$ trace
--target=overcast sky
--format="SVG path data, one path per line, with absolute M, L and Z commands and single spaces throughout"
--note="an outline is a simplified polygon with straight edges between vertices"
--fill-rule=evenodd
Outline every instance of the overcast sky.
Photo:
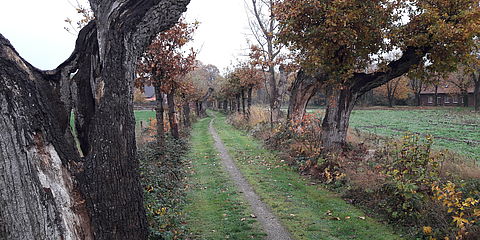
M 76 38 L 64 30 L 66 17 L 77 16 L 76 11 L 67 0 L 0 0 L 0 33 L 9 39 L 21 56 L 38 68 L 46 70 L 55 68 L 67 58 L 73 50 Z M 247 50 L 246 36 L 249 32 L 247 18 L 243 0 L 191 0 L 186 16 L 189 21 L 198 20 L 201 24 L 196 33 L 194 46 L 202 50 L 197 57 L 204 63 L 216 65 L 221 70 L 228 66 L 232 61 Z

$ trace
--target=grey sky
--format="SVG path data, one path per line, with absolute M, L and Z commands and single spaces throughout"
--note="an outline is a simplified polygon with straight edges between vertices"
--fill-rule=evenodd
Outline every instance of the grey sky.
M 78 15 L 75 10 L 67 0 L 0 0 L 0 33 L 10 40 L 20 54 L 33 65 L 41 69 L 53 69 L 65 60 L 73 50 L 76 37 L 63 30 L 66 25 L 64 18 Z M 249 33 L 247 18 L 243 0 L 192 0 L 186 14 L 188 21 L 198 20 L 201 24 L 195 36 L 194 48 L 202 48 L 198 57 L 202 62 L 216 65 L 222 70 L 226 67 L 239 55 L 244 52 L 247 47 L 245 34 Z

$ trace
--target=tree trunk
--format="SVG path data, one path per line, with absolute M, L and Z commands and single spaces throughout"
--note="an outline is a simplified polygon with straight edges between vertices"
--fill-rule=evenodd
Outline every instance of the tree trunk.
M 480 71 L 478 68 L 474 73 L 473 78 L 474 76 L 474 91 L 473 95 L 474 107 L 475 111 L 480 111 Z
M 242 87 L 241 93 L 242 109 L 242 110 L 244 117 L 247 115 L 246 108 L 246 98 L 245 91 Z
M 0 209 L 0 239 L 146 239 L 148 232 L 136 157 L 133 109 L 133 84 L 136 61 L 155 35 L 171 26 L 186 9 L 189 0 L 179 1 L 164 0 L 152 1 L 106 1 L 90 0 L 96 19 L 80 32 L 74 53 L 55 70 L 42 72 L 23 61 L 4 38 L 0 35 L 0 73 L 1 77 L 0 88 L 0 156 L 0 201 L 3 205 Z M 81 150 L 77 149 L 68 130 L 68 122 L 73 106 L 78 114 L 75 118 Z M 74 82 L 70 78 L 70 74 L 75 73 Z M 78 152 L 85 157 L 81 159 Z
M 178 125 L 177 121 L 175 105 L 175 88 L 172 88 L 169 93 L 167 93 L 168 112 L 169 118 L 170 130 L 171 134 L 174 139 L 180 139 Z
M 214 90 L 213 88 L 209 88 L 206 94 L 201 98 L 199 102 L 200 110 L 200 115 L 202 116 L 206 116 L 206 110 L 204 106 L 207 106 L 207 102 Z
M 269 98 L 270 104 L 270 117 L 271 125 L 272 125 L 278 121 L 280 117 L 281 113 L 280 99 L 280 95 L 278 91 L 278 89 L 275 72 L 274 67 L 269 67 L 269 79 L 270 95 L 269 93 L 270 99 Z
M 307 106 L 311 98 L 320 90 L 321 84 L 316 78 L 307 74 L 302 70 L 300 70 L 291 88 L 291 93 L 288 111 L 287 118 L 288 122 L 298 122 L 302 121 L 305 114 Z
M 389 93 L 388 96 L 388 100 L 389 108 L 393 108 L 394 102 L 394 97 L 393 95 Z
M 327 102 L 327 107 L 323 121 L 321 139 L 323 148 L 329 152 L 338 152 L 344 147 L 348 129 L 350 115 L 353 109 L 356 99 L 356 98 L 350 89 L 337 89 L 333 86 L 329 86 L 326 88 Z
M 190 105 L 191 104 L 188 103 L 184 104 L 183 108 L 184 118 L 184 124 L 186 128 L 187 126 L 187 128 L 191 126 L 190 115 Z
M 83 194 L 75 176 L 81 171 L 81 158 L 75 146 L 69 125 L 70 108 L 61 99 L 61 83 L 50 79 L 39 70 L 24 62 L 8 41 L 0 33 L 0 103 L 0 239 L 93 239 L 93 230 Z
M 463 101 L 463 105 L 464 107 L 468 107 L 469 105 L 469 103 L 468 92 L 462 92 Z
M 434 88 L 434 106 L 438 106 L 438 85 L 435 85 Z
M 253 87 L 254 86 L 249 86 L 247 95 L 248 101 L 247 99 L 248 105 L 247 112 L 247 116 L 250 116 L 251 114 L 252 99 Z
M 236 110 L 239 114 L 241 111 L 241 102 L 240 98 L 241 100 L 240 94 L 236 94 Z
M 421 106 L 421 96 L 420 92 L 417 92 L 413 95 L 415 95 L 415 100 L 416 106 Z
M 161 91 L 161 85 L 159 84 L 158 85 L 153 88 L 155 88 L 156 104 L 156 109 L 157 133 L 157 137 L 156 135 L 159 144 L 161 145 L 160 148 L 163 148 L 163 146 L 165 142 L 165 134 L 164 113 L 164 109 L 163 102 L 164 104 L 163 94 Z M 159 83 L 159 81 L 155 82 Z
M 200 118 L 200 110 L 199 101 L 197 101 L 199 100 L 195 101 L 195 112 L 198 118 L 199 116 Z

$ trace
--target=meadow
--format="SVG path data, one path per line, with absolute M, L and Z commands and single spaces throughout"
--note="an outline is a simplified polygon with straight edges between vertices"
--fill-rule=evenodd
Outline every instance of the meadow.
M 439 149 L 447 149 L 473 159 L 480 162 L 480 114 L 476 113 L 460 108 L 436 108 L 434 109 L 411 109 L 389 110 L 382 109 L 376 110 L 356 110 L 352 112 L 350 123 L 351 128 L 371 133 L 382 136 L 393 137 L 398 137 L 403 135 L 407 132 L 423 135 L 431 135 L 434 139 L 434 146 Z

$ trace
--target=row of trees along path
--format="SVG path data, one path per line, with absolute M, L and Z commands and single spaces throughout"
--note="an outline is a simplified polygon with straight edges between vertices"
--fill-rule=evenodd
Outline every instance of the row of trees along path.
M 89 0 L 95 18 L 80 31 L 74 53 L 55 70 L 41 71 L 22 59 L 7 39 L 0 35 L 0 175 L 1 207 L 0 212 L 0 238 L 15 239 L 37 239 L 46 236 L 57 239 L 146 239 L 147 226 L 143 204 L 136 157 L 132 95 L 137 59 L 146 59 L 145 50 L 158 33 L 173 27 L 190 0 L 115 0 L 109 1 Z M 414 1 L 386 0 L 364 1 L 252 0 L 253 28 L 259 45 L 252 47 L 253 65 L 269 78 L 271 118 L 272 125 L 280 116 L 280 97 L 284 91 L 288 63 L 282 55 L 282 49 L 289 48 L 300 68 L 292 89 L 288 119 L 302 118 L 309 99 L 322 87 L 327 96 L 327 106 L 320 139 L 326 151 L 338 151 L 345 144 L 350 115 L 357 100 L 365 93 L 413 70 L 438 73 L 450 71 L 460 63 L 470 63 L 477 57 L 474 53 L 480 31 L 480 0 L 418 0 Z M 182 88 L 176 84 L 167 84 L 162 71 L 157 69 L 154 73 L 167 95 Z M 78 149 L 68 124 L 72 110 L 75 114 L 75 123 L 79 145 Z M 395 50 L 400 52 L 398 59 L 389 60 L 382 55 Z

